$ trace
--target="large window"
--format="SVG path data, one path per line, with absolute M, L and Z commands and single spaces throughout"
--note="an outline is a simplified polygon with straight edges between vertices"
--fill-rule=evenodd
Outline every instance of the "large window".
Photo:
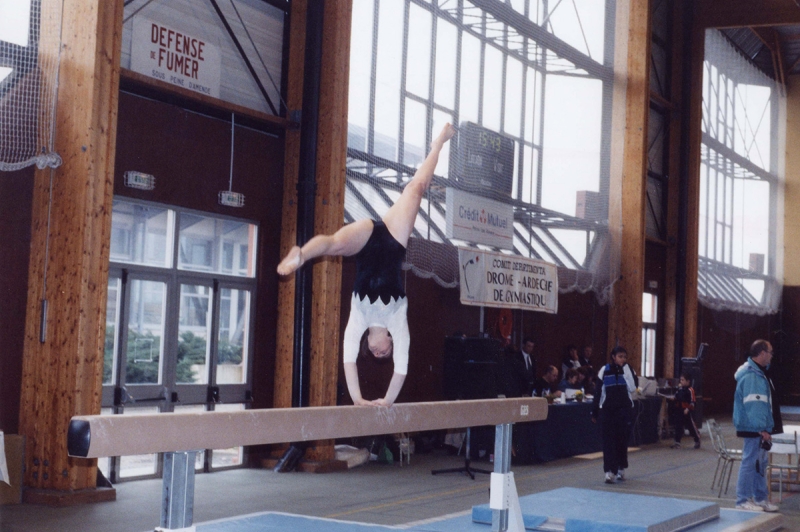
M 410 0 L 391 2 L 354 0 L 351 43 L 346 220 L 381 216 L 395 201 L 403 184 L 422 160 L 433 137 L 447 121 L 462 127 L 471 122 L 513 141 L 513 159 L 509 190 L 499 194 L 489 191 L 481 194 L 514 206 L 513 253 L 550 261 L 564 269 L 590 274 L 571 276 L 560 284 L 561 288 L 603 291 L 601 278 L 593 276 L 598 266 L 612 261 L 596 256 L 605 251 L 608 212 L 610 113 L 612 86 L 614 3 L 600 0 L 572 0 L 565 2 L 478 0 Z M 442 152 L 434 185 L 421 207 L 413 237 L 446 244 L 471 245 L 446 237 L 445 187 L 460 188 L 460 161 L 467 153 L 455 141 Z M 444 285 L 448 281 L 437 270 L 432 276 Z
M 105 346 L 103 407 L 117 414 L 134 415 L 138 413 L 207 410 L 244 408 L 250 392 L 252 308 L 255 295 L 255 266 L 257 226 L 247 221 L 216 217 L 163 206 L 115 199 L 113 203 Z M 103 464 L 113 479 L 158 475 L 160 464 L 157 456 L 115 458 Z M 198 456 L 198 467 L 205 470 L 242 464 L 241 448 L 204 452 Z
M 709 307 L 761 314 L 777 311 L 780 299 L 781 271 L 779 232 L 777 228 L 778 213 L 782 206 L 780 179 L 778 174 L 781 136 L 780 94 L 774 81 L 761 72 L 741 55 L 719 31 L 709 30 L 706 35 L 706 48 L 703 83 L 703 110 L 700 188 L 699 247 L 699 271 L 698 288 L 700 301 Z
M 642 343 L 641 374 L 645 377 L 655 377 L 656 365 L 657 332 L 658 316 L 658 298 L 656 294 L 648 293 L 643 293 L 642 312 Z

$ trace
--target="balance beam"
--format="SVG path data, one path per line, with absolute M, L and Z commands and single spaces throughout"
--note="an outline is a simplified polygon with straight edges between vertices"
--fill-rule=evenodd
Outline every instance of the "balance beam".
M 261 409 L 230 412 L 168 413 L 130 416 L 112 415 L 74 416 L 70 422 L 68 437 L 68 452 L 70 456 L 88 458 L 231 448 L 229 447 L 319 440 L 489 425 L 498 425 L 546 419 L 548 407 L 544 398 L 513 398 L 412 403 L 397 403 L 390 407 L 348 406 Z

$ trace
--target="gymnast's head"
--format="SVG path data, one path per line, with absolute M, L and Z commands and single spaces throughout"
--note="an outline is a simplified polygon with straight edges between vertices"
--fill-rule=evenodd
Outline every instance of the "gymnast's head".
M 383 359 L 391 357 L 393 353 L 393 343 L 391 335 L 387 328 L 375 326 L 368 327 L 367 338 L 367 343 L 369 351 L 378 359 Z

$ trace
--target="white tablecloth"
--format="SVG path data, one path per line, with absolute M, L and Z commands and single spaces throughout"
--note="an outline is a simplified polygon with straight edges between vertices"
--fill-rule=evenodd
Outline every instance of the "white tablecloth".
M 4 436 L 2 431 L 0 431 L 0 481 L 4 482 L 10 485 L 5 452 L 4 445 Z

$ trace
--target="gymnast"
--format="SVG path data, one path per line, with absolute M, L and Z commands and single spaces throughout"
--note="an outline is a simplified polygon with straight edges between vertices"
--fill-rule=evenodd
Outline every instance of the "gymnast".
M 295 245 L 277 267 L 279 275 L 290 275 L 308 260 L 325 255 L 356 256 L 356 278 L 351 301 L 351 311 L 344 335 L 343 356 L 345 376 L 351 399 L 355 405 L 391 406 L 395 401 L 403 385 L 407 371 L 410 338 L 407 321 L 407 299 L 403 287 L 401 268 L 406 249 L 423 196 L 430 185 L 442 147 L 455 135 L 455 128 L 447 123 L 431 145 L 431 150 L 397 200 L 380 220 L 362 219 L 344 226 L 332 235 L 316 235 L 301 248 Z M 356 364 L 361 338 L 366 330 L 369 351 L 378 359 L 394 357 L 394 371 L 385 397 L 370 401 L 362 398 Z

